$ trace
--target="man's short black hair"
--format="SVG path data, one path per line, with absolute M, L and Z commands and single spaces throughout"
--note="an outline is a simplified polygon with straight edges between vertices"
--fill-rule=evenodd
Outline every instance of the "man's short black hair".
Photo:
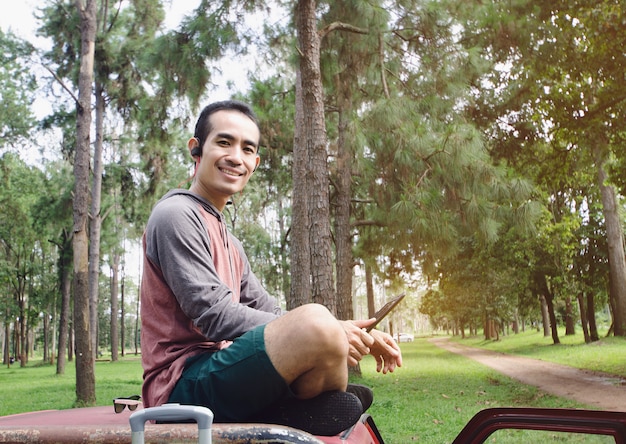
M 202 149 L 208 135 L 213 130 L 210 120 L 210 116 L 214 113 L 220 111 L 238 111 L 250 118 L 260 130 L 258 120 L 254 112 L 250 106 L 243 102 L 235 100 L 225 100 L 212 103 L 206 106 L 201 112 L 196 124 L 194 132 L 194 137 L 199 141 L 199 150 L 197 151 L 197 155 L 201 155 Z

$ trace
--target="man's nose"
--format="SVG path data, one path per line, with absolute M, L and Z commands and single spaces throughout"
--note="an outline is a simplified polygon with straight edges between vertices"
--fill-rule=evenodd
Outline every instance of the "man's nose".
M 234 146 L 232 150 L 229 151 L 229 153 L 228 160 L 234 164 L 235 165 L 239 165 L 243 163 L 243 148 L 239 146 Z

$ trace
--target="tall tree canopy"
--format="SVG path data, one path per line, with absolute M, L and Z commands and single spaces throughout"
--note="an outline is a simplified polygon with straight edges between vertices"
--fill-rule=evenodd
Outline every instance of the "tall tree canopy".
M 371 310 L 385 292 L 408 287 L 413 296 L 426 292 L 422 306 L 438 324 L 497 333 L 497 327 L 542 318 L 557 343 L 559 322 L 573 328 L 577 309 L 590 339 L 599 337 L 594 322 L 594 306 L 611 306 L 615 335 L 626 330 L 622 200 L 626 186 L 624 143 L 625 54 L 624 12 L 618 0 L 485 2 L 409 0 L 361 2 L 304 0 L 279 3 L 199 0 L 177 26 L 165 29 L 166 3 L 156 0 L 95 2 L 98 27 L 93 45 L 93 83 L 81 77 L 81 14 L 74 1 L 49 1 L 41 11 L 40 32 L 53 43 L 42 55 L 49 76 L 44 83 L 54 113 L 36 123 L 30 105 L 36 85 L 30 57 L 33 47 L 9 34 L 0 34 L 6 55 L 0 75 L 4 93 L 0 116 L 3 151 L 17 148 L 25 140 L 39 148 L 58 151 L 60 162 L 81 172 L 74 203 L 83 199 L 86 179 L 88 207 L 82 207 L 74 224 L 60 217 L 54 227 L 38 222 L 26 232 L 56 248 L 35 253 L 39 269 L 46 269 L 44 255 L 56 256 L 63 304 L 33 293 L 29 300 L 40 310 L 58 310 L 60 327 L 65 323 L 62 307 L 69 299 L 67 244 L 89 230 L 91 288 L 100 289 L 104 262 L 121 273 L 126 238 L 138 239 L 152 204 L 169 188 L 185 185 L 191 170 L 185 143 L 200 106 L 214 98 L 211 94 L 219 59 L 227 58 L 223 75 L 250 71 L 250 89 L 237 96 L 254 104 L 262 125 L 262 164 L 246 192 L 235 197 L 227 212 L 233 230 L 240 236 L 262 281 L 273 294 L 285 297 L 287 308 L 311 301 L 322 302 L 341 317 L 351 318 L 355 296 L 366 287 Z M 109 346 L 94 337 L 95 322 L 103 322 L 105 307 L 97 303 L 97 317 L 88 321 L 95 347 Z M 264 36 L 254 35 L 244 23 L 251 18 L 264 23 Z M 239 63 L 233 56 L 252 49 L 257 53 L 252 64 Z M 39 201 L 67 211 L 67 192 L 55 202 Z M 48 170 L 54 189 L 69 189 Z M 74 345 L 59 343 L 59 353 L 71 354 Z M 92 115 L 96 130 L 76 118 Z M 85 258 L 74 255 L 77 271 Z M 383 289 L 377 302 L 373 289 Z M 8 298 L 5 306 L 18 309 Z
M 5 147 L 13 144 L 21 137 L 27 138 L 34 126 L 35 120 L 31 105 L 34 99 L 34 95 L 37 85 L 35 76 L 31 69 L 32 64 L 29 59 L 34 50 L 33 46 L 19 39 L 11 33 L 6 33 L 0 30 L 0 45 L 3 49 L 0 59 L 0 89 L 2 93 L 2 100 L 0 104 L 0 139 Z
M 551 2 L 547 4 L 527 1 L 514 4 L 496 2 L 472 12 L 464 26 L 467 41 L 483 48 L 483 57 L 490 67 L 475 85 L 479 101 L 472 115 L 482 122 L 492 136 L 492 154 L 498 159 L 506 160 L 520 169 L 535 175 L 534 180 L 544 189 L 546 198 L 551 200 L 556 223 L 573 208 L 579 211 L 578 218 L 583 218 L 580 201 L 601 201 L 607 240 L 611 300 L 613 309 L 615 334 L 623 336 L 626 299 L 626 263 L 624 259 L 623 224 L 617 210 L 619 204 L 615 186 L 621 184 L 623 175 L 617 166 L 623 163 L 624 108 L 626 100 L 623 90 L 626 83 L 623 75 L 626 59 L 623 49 L 626 38 L 623 28 L 624 11 L 617 1 L 592 0 L 585 2 Z

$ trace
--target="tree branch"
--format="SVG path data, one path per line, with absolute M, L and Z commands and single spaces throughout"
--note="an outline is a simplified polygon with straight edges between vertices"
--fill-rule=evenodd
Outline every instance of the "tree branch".
M 331 32 L 337 30 L 347 31 L 359 34 L 368 34 L 369 32 L 367 29 L 359 28 L 358 27 L 341 22 L 334 22 L 318 31 L 318 33 L 321 39 Z
M 65 84 L 62 79 L 57 76 L 55 72 L 46 65 L 42 64 L 44 68 L 48 71 L 61 86 L 72 98 L 75 102 L 77 106 L 81 106 L 78 99 L 75 95 Z
M 379 33 L 379 55 L 381 67 L 381 81 L 383 85 L 384 95 L 385 93 L 385 98 L 389 99 L 390 95 L 385 73 L 384 50 L 383 40 L 382 33 Z
M 604 112 L 625 100 L 626 100 L 626 94 L 620 94 L 622 95 L 617 95 L 613 97 L 610 101 L 601 103 L 597 106 L 589 110 L 583 117 L 583 119 L 592 119 L 597 115 Z
M 355 227 L 370 226 L 374 226 L 381 227 L 385 226 L 383 223 L 371 220 L 358 220 L 353 222 L 349 225 L 353 228 Z

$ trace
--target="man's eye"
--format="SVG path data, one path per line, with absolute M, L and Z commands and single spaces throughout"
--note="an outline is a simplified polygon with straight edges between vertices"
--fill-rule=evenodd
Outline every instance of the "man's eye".
M 250 146 L 246 146 L 245 148 L 244 146 L 244 151 L 254 154 L 256 151 L 256 149 L 254 147 Z

